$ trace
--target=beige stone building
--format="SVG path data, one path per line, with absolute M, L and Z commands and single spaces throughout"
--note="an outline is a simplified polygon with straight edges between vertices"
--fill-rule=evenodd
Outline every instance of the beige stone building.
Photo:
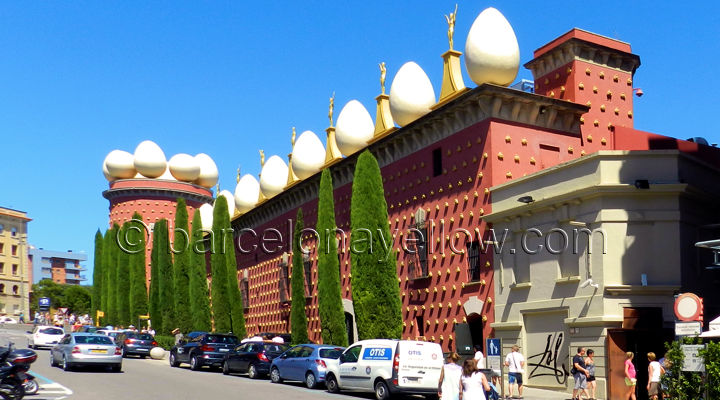
M 27 320 L 29 313 L 29 296 L 31 279 L 28 266 L 27 222 L 31 221 L 26 212 L 0 207 L 0 316 L 9 316 L 17 320 L 22 312 Z
M 492 223 L 496 239 L 494 271 L 496 320 L 492 325 L 496 337 L 503 339 L 503 354 L 507 354 L 510 346 L 517 343 L 528 361 L 525 377 L 527 385 L 572 391 L 572 378 L 567 375 L 578 346 L 592 348 L 596 355 L 598 390 L 597 398 L 622 398 L 624 351 L 635 351 L 639 382 L 646 382 L 647 361 L 644 355 L 648 352 L 664 353 L 663 342 L 673 339 L 674 315 L 673 311 L 674 295 L 688 290 L 705 297 L 706 313 L 708 304 L 719 304 L 715 288 L 719 271 L 704 268 L 712 262 L 693 245 L 699 238 L 714 237 L 718 216 L 717 205 L 720 200 L 720 169 L 695 154 L 675 150 L 601 151 L 491 188 L 493 212 L 484 219 Z

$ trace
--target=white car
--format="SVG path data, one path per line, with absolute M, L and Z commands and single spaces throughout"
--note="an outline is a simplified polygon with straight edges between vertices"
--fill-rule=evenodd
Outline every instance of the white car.
M 64 329 L 52 326 L 41 326 L 43 325 L 35 327 L 28 341 L 28 348 L 35 349 L 41 347 L 53 347 L 64 337 Z
M 101 329 L 96 331 L 97 334 L 101 334 L 110 337 L 114 344 L 115 339 L 119 333 L 126 332 L 123 330 L 113 330 Z
M 377 339 L 357 342 L 344 351 L 340 358 L 327 363 L 326 385 L 329 392 L 335 393 L 346 390 L 373 392 L 378 400 L 385 400 L 396 394 L 422 394 L 429 398 L 437 398 L 439 380 L 444 361 L 442 349 L 439 344 L 419 341 Z
M 17 320 L 16 320 L 13 318 L 5 316 L 1 316 L 3 317 L 0 317 L 0 323 L 7 324 L 17 324 Z

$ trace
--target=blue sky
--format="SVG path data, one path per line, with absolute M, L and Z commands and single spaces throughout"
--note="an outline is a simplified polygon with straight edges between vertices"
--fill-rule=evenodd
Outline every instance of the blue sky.
M 447 48 L 445 15 L 453 10 L 455 1 L 431 1 L 295 2 L 135 2 L 131 1 L 75 2 L 3 2 L 0 7 L 0 137 L 2 147 L 0 205 L 26 211 L 33 220 L 29 226 L 29 243 L 45 249 L 87 251 L 91 268 L 95 229 L 106 229 L 109 204 L 100 193 L 109 187 L 100 170 L 106 153 L 116 148 L 132 152 L 140 141 L 150 138 L 161 146 L 168 158 L 177 153 L 207 153 L 219 164 L 221 189 L 234 190 L 236 167 L 253 174 L 260 172 L 258 149 L 284 157 L 290 150 L 290 128 L 296 125 L 298 133 L 310 129 L 324 139 L 329 96 L 336 91 L 336 114 L 349 99 L 359 99 L 374 116 L 374 98 L 379 92 L 377 63 L 388 63 L 388 89 L 398 67 L 413 59 L 427 72 L 438 95 L 442 76 L 441 55 Z M 646 94 L 635 102 L 635 128 L 677 137 L 703 136 L 713 143 L 720 142 L 716 120 L 720 79 L 717 70 L 720 51 L 720 6 L 715 1 L 688 4 L 641 1 L 569 2 L 459 1 L 454 48 L 463 50 L 466 35 L 476 16 L 486 7 L 497 7 L 513 25 L 521 49 L 521 64 L 532 59 L 532 51 L 575 26 L 630 43 L 643 62 L 635 77 L 635 84 Z M 530 72 L 521 67 L 518 78 L 532 79 Z

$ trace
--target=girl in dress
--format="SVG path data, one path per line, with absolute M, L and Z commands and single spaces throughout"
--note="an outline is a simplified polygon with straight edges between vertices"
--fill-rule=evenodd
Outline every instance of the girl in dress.
M 588 349 L 586 353 L 585 364 L 586 364 L 586 368 L 589 374 L 587 378 L 587 391 L 590 400 L 595 400 L 596 388 L 596 383 L 594 357 L 594 350 Z
M 632 361 L 635 353 L 629 352 L 626 353 L 625 370 L 625 381 L 627 389 L 627 393 L 624 399 L 636 400 L 635 392 L 637 379 L 636 378 L 636 370 Z
M 438 395 L 444 400 L 459 400 L 460 380 L 463 371 L 462 367 L 457 364 L 457 362 L 460 358 L 456 352 L 452 352 L 447 359 L 447 363 L 442 367 L 439 384 L 439 391 Z
M 459 399 L 464 400 L 486 400 L 485 392 L 490 391 L 490 387 L 484 374 L 477 370 L 477 362 L 473 359 L 467 359 L 463 365 L 463 370 L 459 385 L 460 393 Z

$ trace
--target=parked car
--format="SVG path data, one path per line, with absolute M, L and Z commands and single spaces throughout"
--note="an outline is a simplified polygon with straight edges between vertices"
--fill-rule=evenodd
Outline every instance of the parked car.
M 0 323 L 7 324 L 17 324 L 17 320 L 16 320 L 13 318 L 5 316 L 0 316 Z
M 28 340 L 28 347 L 31 349 L 35 349 L 39 347 L 53 347 L 63 338 L 65 334 L 62 328 L 44 325 L 39 325 L 34 328 L 30 337 Z
M 104 335 L 110 337 L 115 343 L 115 338 L 121 333 L 125 332 L 126 331 L 117 330 L 97 329 L 95 333 Z
M 146 358 L 150 354 L 150 350 L 158 345 L 153 336 L 147 333 L 143 333 L 131 331 L 127 331 L 118 334 L 115 338 L 115 344 L 121 348 L 122 357 L 126 357 L 129 355 L 137 355 L 142 358 Z
M 110 337 L 98 334 L 82 333 L 71 333 L 64 336 L 59 343 L 52 348 L 50 354 L 50 362 L 51 366 L 60 366 L 66 371 L 70 371 L 74 366 L 86 365 L 110 367 L 115 372 L 121 371 L 122 365 L 122 357 L 120 348 L 113 343 Z
M 335 360 L 341 355 L 345 348 L 318 344 L 303 344 L 292 347 L 273 360 L 271 364 L 270 374 L 270 378 L 273 383 L 279 383 L 285 380 L 303 381 L 308 388 L 313 389 L 319 384 L 325 382 L 325 378 L 327 367 L 326 361 Z
M 255 341 L 251 342 L 247 342 L 236 347 L 233 350 L 226 354 L 222 365 L 224 374 L 229 374 L 235 372 L 246 372 L 249 378 L 254 379 L 264 375 L 267 375 L 270 371 L 271 362 L 277 357 L 288 349 L 289 345 L 266 341 Z
M 237 337 L 231 334 L 225 334 L 201 332 L 192 332 L 170 350 L 169 361 L 171 367 L 176 367 L 183 363 L 189 363 L 191 370 L 197 370 L 204 366 L 218 367 L 222 366 L 225 355 L 229 353 L 238 343 Z
M 420 341 L 376 339 L 356 342 L 337 359 L 327 363 L 326 385 L 329 392 L 336 393 L 348 389 L 357 391 L 374 392 L 377 400 L 384 400 L 395 394 L 422 394 L 430 398 L 436 399 L 440 374 L 443 364 L 443 353 L 440 344 Z

